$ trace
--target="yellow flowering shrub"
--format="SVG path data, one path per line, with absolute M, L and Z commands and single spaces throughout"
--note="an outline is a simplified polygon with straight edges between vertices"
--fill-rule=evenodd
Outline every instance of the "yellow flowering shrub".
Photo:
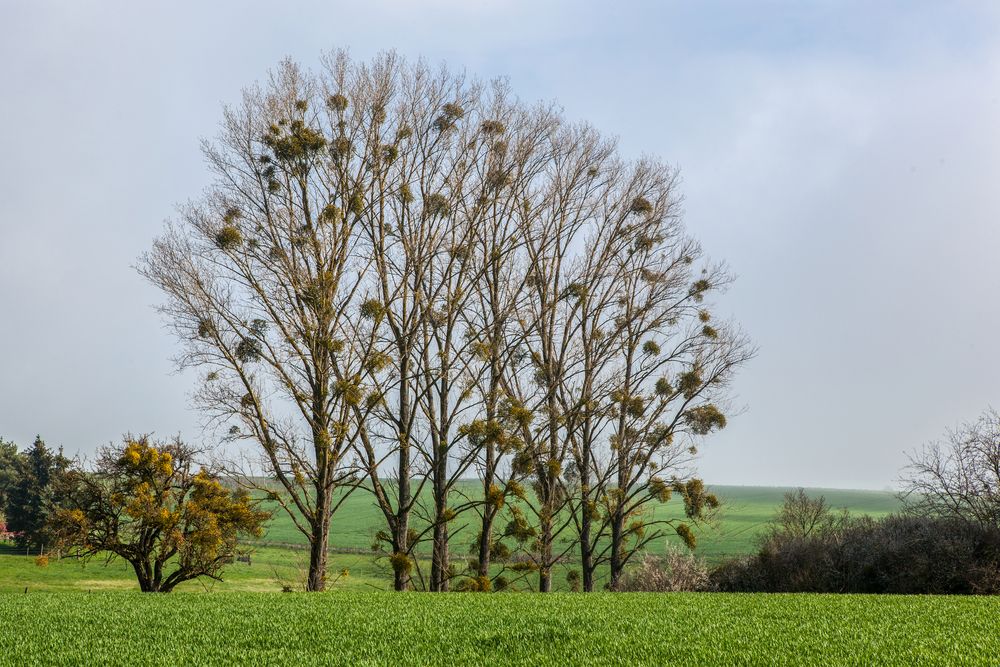
M 234 558 L 240 536 L 259 537 L 269 514 L 257 509 L 247 492 L 231 490 L 217 474 L 196 465 L 194 459 L 197 452 L 179 441 L 155 442 L 146 437 L 128 439 L 120 446 L 103 450 L 93 473 L 78 472 L 74 481 L 70 507 L 61 510 L 57 516 L 61 546 L 76 555 L 86 557 L 102 554 L 121 557 L 133 565 L 143 591 L 169 591 L 179 583 L 202 576 L 219 578 L 224 564 Z

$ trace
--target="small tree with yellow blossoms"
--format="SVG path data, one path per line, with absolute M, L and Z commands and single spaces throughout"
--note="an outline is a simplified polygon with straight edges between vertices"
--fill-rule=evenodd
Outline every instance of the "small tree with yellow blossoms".
M 112 559 L 120 557 L 132 565 L 142 592 L 169 592 L 180 583 L 202 577 L 221 580 L 222 568 L 235 557 L 239 536 L 260 536 L 269 514 L 258 510 L 245 492 L 229 490 L 217 475 L 195 463 L 196 451 L 178 439 L 166 442 L 153 442 L 146 436 L 138 437 L 126 436 L 122 445 L 106 447 L 100 452 L 93 471 L 76 470 L 68 477 L 67 502 L 56 514 L 55 526 L 62 548 L 72 555 L 85 558 L 103 556 Z

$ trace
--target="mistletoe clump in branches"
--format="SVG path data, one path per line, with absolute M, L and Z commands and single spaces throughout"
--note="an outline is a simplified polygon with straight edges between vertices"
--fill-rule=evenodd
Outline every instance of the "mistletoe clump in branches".
M 654 519 L 651 504 L 670 500 L 654 480 L 692 481 L 691 458 L 700 440 L 727 425 L 727 389 L 736 370 L 754 351 L 737 326 L 709 319 L 707 301 L 733 281 L 724 265 L 708 261 L 681 221 L 677 171 L 662 161 L 621 157 L 615 142 L 588 125 L 568 122 L 556 107 L 521 103 L 503 80 L 485 82 L 388 53 L 361 63 L 340 52 L 325 57 L 315 73 L 288 61 L 226 111 L 219 138 L 205 147 L 216 181 L 203 199 L 189 206 L 143 259 L 140 270 L 168 296 L 163 309 L 185 347 L 181 365 L 204 367 L 212 379 L 196 394 L 199 405 L 229 436 L 256 445 L 229 468 L 243 484 L 270 494 L 310 544 L 308 590 L 323 590 L 331 520 L 349 492 L 370 492 L 385 522 L 377 537 L 397 590 L 412 588 L 486 590 L 522 586 L 551 590 L 553 568 L 577 551 L 582 565 L 574 585 L 592 591 L 597 568 L 609 568 L 613 584 L 637 552 L 671 530 L 684 537 L 706 514 L 698 509 L 680 523 Z M 455 567 L 451 542 L 458 516 L 475 524 L 472 553 L 463 569 Z M 477 493 L 457 489 L 460 479 L 478 476 Z

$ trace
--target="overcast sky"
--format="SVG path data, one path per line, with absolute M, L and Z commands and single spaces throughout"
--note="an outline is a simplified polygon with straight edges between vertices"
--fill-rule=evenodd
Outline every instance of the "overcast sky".
M 313 66 L 323 50 L 346 46 L 360 59 L 390 48 L 485 76 L 507 75 L 523 100 L 558 100 L 570 118 L 585 119 L 620 139 L 623 153 L 659 155 L 682 169 L 686 224 L 713 258 L 726 260 L 739 279 L 717 309 L 742 324 L 761 349 L 734 384 L 742 414 L 703 447 L 700 471 L 707 482 L 877 488 L 892 485 L 908 451 L 1000 401 L 1000 17 L 996 2 L 802 2 L 580 2 L 438 0 L 429 2 L 66 2 L 0 0 L 0 435 L 26 446 L 37 433 L 70 453 L 86 453 L 128 431 L 202 438 L 198 415 L 187 407 L 194 377 L 174 374 L 171 358 L 179 349 L 152 308 L 160 296 L 130 268 L 180 204 L 209 183 L 198 140 L 214 135 L 222 107 L 286 55 Z

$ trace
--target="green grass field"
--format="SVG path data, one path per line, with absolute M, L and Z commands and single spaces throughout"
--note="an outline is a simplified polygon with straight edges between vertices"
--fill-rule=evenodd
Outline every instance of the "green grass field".
M 748 553 L 754 549 L 756 536 L 773 516 L 788 488 L 775 487 L 712 486 L 711 490 L 724 502 L 717 522 L 697 528 L 699 554 L 712 562 L 733 555 Z M 333 517 L 330 545 L 335 549 L 369 549 L 376 530 L 384 529 L 384 520 L 370 495 L 360 490 L 352 494 Z M 846 508 L 853 513 L 881 516 L 899 508 L 899 502 L 892 493 L 880 491 L 809 489 L 810 495 L 823 495 L 834 508 Z M 305 545 L 305 539 L 285 514 L 277 513 L 269 526 L 264 542 Z M 476 515 L 471 512 L 458 516 L 451 527 L 456 546 L 462 546 L 473 539 L 477 531 L 467 524 Z M 652 506 L 655 518 L 682 518 L 683 506 L 678 498 L 665 504 Z M 461 482 L 458 491 L 474 498 L 480 494 L 476 482 Z M 680 540 L 675 538 L 673 542 L 680 546 Z M 416 520 L 415 524 L 419 529 L 421 522 Z M 659 549 L 665 548 L 665 544 L 658 544 Z
M 307 568 L 307 554 L 302 548 L 306 541 L 284 514 L 275 515 L 262 542 L 254 547 L 252 564 L 235 563 L 225 569 L 223 582 L 200 581 L 183 583 L 178 591 L 279 591 L 285 585 L 300 588 Z M 389 564 L 366 553 L 342 553 L 346 550 L 368 550 L 375 531 L 382 528 L 382 518 L 370 497 L 360 492 L 349 497 L 334 518 L 329 569 L 331 590 L 382 591 L 391 585 Z M 18 592 L 71 591 L 132 590 L 137 588 L 133 573 L 123 561 L 107 565 L 99 560 L 83 563 L 73 559 L 52 560 L 46 568 L 35 565 L 34 559 L 7 547 L 0 546 L 0 593 Z M 756 535 L 767 525 L 781 501 L 785 488 L 719 486 L 712 489 L 723 499 L 723 510 L 715 523 L 697 528 L 699 543 L 696 553 L 711 562 L 717 562 L 724 557 L 753 552 Z M 848 508 L 853 513 L 881 516 L 899 507 L 896 498 L 888 492 L 813 489 L 811 495 L 824 494 L 832 506 Z M 464 527 L 466 519 L 461 517 L 455 521 L 453 551 L 456 559 L 463 557 L 465 543 L 475 534 L 471 527 Z M 656 507 L 657 516 L 680 516 L 679 501 Z M 565 574 L 557 569 L 552 579 L 557 589 L 566 587 Z M 665 542 L 650 544 L 652 550 L 665 549 Z M 523 588 L 535 583 L 533 576 L 519 586 Z M 474 493 L 474 485 L 466 485 L 466 492 Z M 341 577 L 339 573 L 346 569 L 349 575 Z
M 278 594 L 284 584 L 299 589 L 306 571 L 307 551 L 297 547 L 305 542 L 285 516 L 277 515 L 262 543 L 254 548 L 252 564 L 234 563 L 224 572 L 224 581 L 187 582 L 169 596 L 138 594 L 133 574 L 123 562 L 57 560 L 43 567 L 11 547 L 0 547 L 0 665 L 148 664 L 453 665 L 484 664 L 720 665 L 843 664 L 997 665 L 1000 654 L 1000 598 L 971 597 L 700 594 L 476 595 L 389 594 L 389 566 L 369 553 L 343 553 L 368 548 L 381 515 L 368 497 L 358 494 L 348 499 L 334 521 L 328 595 Z M 716 523 L 699 529 L 699 553 L 711 561 L 754 550 L 756 536 L 773 516 L 787 488 L 714 487 L 725 503 Z M 852 513 L 880 516 L 897 509 L 898 502 L 890 492 L 810 490 Z M 658 516 L 674 516 L 677 507 L 657 507 Z M 553 582 L 565 588 L 564 574 L 556 571 Z
M 1000 599 L 976 597 L 695 594 L 459 595 L 360 593 L 305 595 L 238 593 L 227 595 L 174 594 L 167 596 L 107 592 L 91 594 L 0 595 L 0 663 L 23 665 L 178 665 L 285 664 L 308 665 L 707 665 L 864 665 L 990 665 L 1000 660 Z
M 37 566 L 34 559 L 9 547 L 0 547 L 0 593 L 47 592 L 127 591 L 138 590 L 134 573 L 124 561 L 117 560 L 107 566 L 101 559 L 86 563 L 73 559 L 52 560 L 45 568 Z M 235 563 L 226 568 L 221 582 L 205 579 L 182 583 L 176 590 L 187 592 L 219 592 L 280 591 L 285 584 L 301 590 L 308 563 L 308 553 L 302 550 L 271 547 L 261 547 L 254 550 L 251 564 Z M 370 590 L 391 587 L 390 570 L 375 562 L 370 555 L 332 554 L 330 558 L 330 590 Z M 339 576 L 343 569 L 349 570 L 347 576 Z

